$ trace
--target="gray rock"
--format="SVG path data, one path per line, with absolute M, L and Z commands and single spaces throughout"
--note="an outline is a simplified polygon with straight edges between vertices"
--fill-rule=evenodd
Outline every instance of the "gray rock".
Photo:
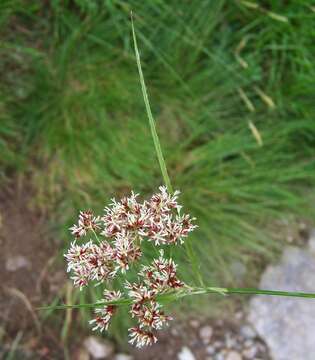
M 23 268 L 31 268 L 31 264 L 29 260 L 23 256 L 19 255 L 17 255 L 8 258 L 5 264 L 5 267 L 7 271 L 13 272 Z
M 223 343 L 223 342 L 218 340 L 214 342 L 213 345 L 216 349 L 221 348 L 222 348 L 224 344 Z
M 238 311 L 234 314 L 235 320 L 242 320 L 244 317 L 244 313 L 242 311 Z
M 215 360 L 225 360 L 225 354 L 220 352 L 221 353 L 217 353 L 214 357 Z
M 206 325 L 199 329 L 199 335 L 202 340 L 204 344 L 209 344 L 212 337 L 213 333 L 213 329 L 210 325 Z
M 308 243 L 308 246 L 311 253 L 315 254 L 315 229 L 312 229 L 310 232 Z
M 255 296 L 250 303 L 250 308 L 248 320 L 267 344 L 274 360 L 313 360 L 315 352 L 315 300 L 310 299 L 292 298 L 265 296 Z M 273 289 L 289 291 L 299 291 L 314 292 L 315 288 L 315 256 L 307 250 L 303 250 L 295 247 L 287 247 L 278 266 L 269 266 L 263 275 L 260 284 L 260 288 L 265 289 Z
M 206 348 L 206 353 L 210 355 L 213 355 L 216 351 L 214 346 L 210 345 L 209 344 Z
M 252 339 L 256 337 L 256 333 L 252 327 L 248 325 L 242 325 L 240 329 L 240 334 L 246 339 Z
M 249 347 L 253 346 L 254 342 L 252 339 L 247 339 L 246 341 L 245 339 L 244 345 L 245 347 Z
M 127 354 L 119 353 L 120 354 L 116 354 L 114 358 L 114 360 L 133 360 L 133 356 Z
M 191 326 L 191 327 L 196 328 L 198 328 L 200 325 L 199 321 L 197 319 L 193 319 L 189 322 Z
M 191 350 L 188 347 L 184 346 L 178 354 L 177 356 L 178 360 L 195 360 L 195 357 Z
M 234 348 L 237 344 L 237 340 L 231 333 L 227 332 L 225 335 L 225 346 L 229 349 Z
M 226 360 L 242 360 L 242 356 L 237 352 L 235 351 L 231 351 L 227 353 L 225 359 Z
M 95 336 L 90 336 L 84 340 L 84 346 L 85 348 L 91 356 L 95 359 L 105 359 L 110 357 L 113 353 L 114 352 L 114 348 L 113 344 L 108 341 L 104 339 L 99 338 Z
M 257 352 L 257 347 L 253 345 L 253 346 L 250 347 L 244 350 L 243 351 L 242 353 L 245 358 L 248 359 L 254 359 L 258 351 Z

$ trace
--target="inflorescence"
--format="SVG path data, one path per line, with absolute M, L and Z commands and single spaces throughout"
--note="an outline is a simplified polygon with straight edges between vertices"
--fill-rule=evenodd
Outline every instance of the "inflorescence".
M 193 223 L 195 218 L 180 214 L 181 206 L 176 202 L 180 191 L 175 191 L 173 195 L 169 194 L 166 188 L 161 186 L 158 193 L 153 195 L 149 200 L 141 203 L 137 200 L 138 194 L 131 193 L 130 197 L 124 197 L 118 202 L 113 198 L 111 205 L 104 209 L 104 216 L 96 216 L 90 211 L 80 211 L 78 224 L 73 225 L 70 229 L 75 238 L 65 256 L 68 263 L 67 271 L 72 273 L 71 278 L 76 286 L 81 289 L 91 281 L 96 281 L 98 285 L 112 280 L 120 273 L 125 274 L 130 268 L 132 264 L 138 263 L 142 255 L 141 244 L 145 241 L 153 242 L 154 246 L 182 244 L 189 233 L 197 227 Z M 176 271 L 177 266 L 171 258 L 164 258 L 164 251 L 160 249 L 158 258 L 153 260 L 151 264 L 147 266 L 139 264 L 138 282 L 132 283 L 125 281 L 124 288 L 127 296 L 131 301 L 130 315 L 137 320 L 137 325 L 129 329 L 130 343 L 140 347 L 153 344 L 157 341 L 155 333 L 168 323 L 172 318 L 164 313 L 161 305 L 157 300 L 158 295 L 183 287 L 184 283 L 178 279 Z M 118 308 L 116 302 L 122 299 L 122 292 L 105 289 L 99 306 L 95 309 L 96 317 L 89 322 L 93 325 L 93 330 L 107 331 L 111 320 Z M 78 239 L 92 233 L 95 240 L 91 240 L 81 245 L 76 244 Z M 113 304 L 101 306 L 105 302 Z

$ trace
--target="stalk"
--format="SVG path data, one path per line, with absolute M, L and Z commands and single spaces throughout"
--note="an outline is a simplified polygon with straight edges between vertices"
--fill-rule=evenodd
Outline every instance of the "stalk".
M 153 117 L 149 101 L 146 87 L 142 70 L 141 65 L 140 56 L 138 48 L 137 43 L 133 21 L 133 15 L 131 11 L 131 18 L 132 32 L 135 51 L 136 59 L 139 75 L 141 87 L 147 114 L 149 121 L 150 128 L 155 148 L 156 153 L 164 182 L 167 188 L 169 193 L 173 193 L 172 185 L 171 184 L 162 150 L 157 132 L 154 117 Z
M 232 288 L 210 287 L 206 287 L 202 288 L 198 287 L 187 287 L 185 289 L 157 295 L 157 300 L 162 302 L 164 301 L 171 302 L 188 296 L 212 294 L 215 294 L 223 296 L 238 294 L 249 295 L 261 295 L 274 296 L 287 297 L 306 298 L 310 298 L 315 299 L 315 293 L 301 292 L 296 292 L 276 290 L 271 290 L 251 288 Z M 115 301 L 103 302 L 99 302 L 86 304 L 68 305 L 64 304 L 55 306 L 46 306 L 37 308 L 37 310 L 62 310 L 67 309 L 92 308 L 101 307 L 109 305 L 124 306 L 132 304 L 132 300 L 128 298 L 123 298 Z

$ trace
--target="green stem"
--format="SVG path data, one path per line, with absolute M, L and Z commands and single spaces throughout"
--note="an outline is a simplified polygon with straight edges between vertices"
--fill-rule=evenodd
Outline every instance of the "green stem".
M 208 287 L 204 288 L 194 288 L 189 292 L 182 295 L 182 297 L 200 294 L 205 294 L 214 293 L 223 295 L 234 294 L 259 295 L 276 296 L 288 297 L 311 298 L 315 298 L 315 293 L 300 292 L 296 292 L 276 290 L 257 289 L 253 288 L 225 288 Z
M 277 296 L 290 297 L 315 298 L 315 293 L 297 292 L 282 291 L 276 290 L 265 290 L 261 289 L 245 288 L 235 288 L 229 289 L 230 288 L 226 289 L 228 294 L 253 294 L 262 295 Z
M 225 295 L 234 294 L 258 295 L 277 296 L 286 297 L 307 298 L 311 298 L 315 299 L 315 293 L 301 292 L 297 292 L 274 290 L 270 290 L 250 288 L 226 288 L 216 287 L 194 288 L 189 287 L 185 289 L 169 293 L 162 294 L 157 296 L 157 300 L 160 301 L 166 300 L 173 301 L 189 296 L 211 294 Z M 129 305 L 132 303 L 132 299 L 128 298 L 125 298 L 114 301 L 108 302 L 100 302 L 88 304 L 68 305 L 62 305 L 41 307 L 36 310 L 43 310 L 75 308 L 91 308 L 100 307 L 108 305 L 115 305 L 120 306 L 125 305 Z
M 143 74 L 141 65 L 140 56 L 138 49 L 136 36 L 133 21 L 133 16 L 131 11 L 131 18 L 132 32 L 135 51 L 136 59 L 140 80 L 141 88 L 143 96 L 147 114 L 149 121 L 152 136 L 157 156 L 160 167 L 164 181 L 169 193 L 173 193 L 172 187 L 166 166 L 164 157 L 162 151 L 156 128 L 154 119 L 152 113 L 147 92 Z
M 99 244 L 101 243 L 101 242 L 98 236 L 93 228 L 91 227 L 92 232 L 93 232 L 95 237 Z

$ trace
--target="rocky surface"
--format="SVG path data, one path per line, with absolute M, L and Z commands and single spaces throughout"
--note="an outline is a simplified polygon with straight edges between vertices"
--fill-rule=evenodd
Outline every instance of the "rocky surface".
M 249 321 L 268 345 L 273 360 L 313 360 L 315 352 L 315 300 L 284 297 L 255 296 L 250 303 L 250 309 L 248 317 Z M 286 248 L 278 265 L 272 266 L 268 266 L 261 279 L 260 287 L 266 289 L 274 289 L 290 291 L 296 291 L 315 292 L 315 233 L 312 231 L 308 249 L 304 249 L 292 246 Z
M 195 356 L 194 355 L 190 349 L 186 346 L 184 346 L 178 354 L 177 356 L 178 360 L 196 360 Z
M 93 359 L 106 359 L 110 358 L 114 351 L 114 347 L 112 343 L 104 339 L 95 336 L 91 336 L 84 340 L 84 346 L 88 353 L 91 355 Z

